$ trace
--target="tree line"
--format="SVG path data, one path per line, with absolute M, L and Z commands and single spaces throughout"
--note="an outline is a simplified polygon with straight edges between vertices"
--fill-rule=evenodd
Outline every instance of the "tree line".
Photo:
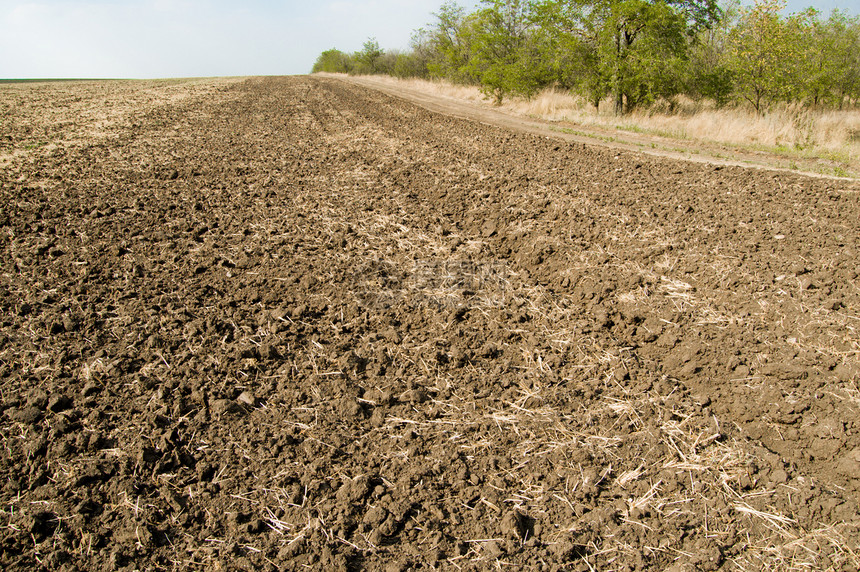
M 609 97 L 618 115 L 665 100 L 671 106 L 676 97 L 683 94 L 695 100 L 711 99 L 719 106 L 745 102 L 761 113 L 775 103 L 802 103 L 820 107 L 841 108 L 860 104 L 860 18 L 836 10 L 826 18 L 812 8 L 784 16 L 785 0 L 756 0 L 752 6 L 742 6 L 736 0 L 720 3 L 714 0 L 486 0 L 472 13 L 450 0 L 442 4 L 432 23 L 414 32 L 409 51 L 384 51 L 375 39 L 367 40 L 360 51 L 349 54 L 333 48 L 322 53 L 313 66 L 313 72 L 385 74 L 403 78 L 443 79 L 456 83 L 477 85 L 498 103 L 512 95 L 531 97 L 545 88 L 554 87 L 579 94 L 595 105 Z

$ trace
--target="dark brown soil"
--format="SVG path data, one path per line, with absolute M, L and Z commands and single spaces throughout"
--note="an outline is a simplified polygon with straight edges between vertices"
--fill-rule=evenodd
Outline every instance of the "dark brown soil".
M 860 564 L 860 209 L 857 184 L 648 157 L 525 134 L 440 115 L 366 88 L 321 78 L 0 86 L 0 428 L 0 567 L 7 570 L 329 570 L 492 569 L 607 570 L 856 569 Z

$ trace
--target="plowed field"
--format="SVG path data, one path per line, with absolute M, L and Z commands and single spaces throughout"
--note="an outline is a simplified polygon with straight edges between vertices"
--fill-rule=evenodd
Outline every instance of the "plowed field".
M 484 570 L 651 570 L 818 569 L 855 570 L 860 564 L 860 186 L 854 183 L 676 161 L 542 137 L 437 114 L 385 94 L 334 79 L 298 77 L 166 82 L 107 82 L 5 85 L 0 88 L 0 564 L 4 570 Z

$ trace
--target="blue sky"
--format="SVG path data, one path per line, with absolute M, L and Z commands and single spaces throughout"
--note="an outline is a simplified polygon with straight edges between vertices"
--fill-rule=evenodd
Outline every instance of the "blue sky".
M 366 39 L 374 36 L 385 49 L 407 49 L 412 31 L 430 22 L 443 0 L 98 0 L 0 0 L 0 78 L 73 77 L 161 78 L 166 77 L 307 74 L 320 52 L 333 47 L 349 52 L 360 49 Z M 858 14 L 857 0 L 789 0 L 789 11 L 813 5 L 827 15 L 834 7 Z M 479 2 L 463 0 L 459 3 L 471 9 Z

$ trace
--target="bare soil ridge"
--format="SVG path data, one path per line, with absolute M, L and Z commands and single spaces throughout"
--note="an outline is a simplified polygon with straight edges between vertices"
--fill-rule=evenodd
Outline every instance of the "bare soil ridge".
M 856 569 L 860 564 L 860 387 L 859 188 L 857 183 L 682 161 L 564 141 L 443 115 L 377 91 L 325 77 L 296 77 L 165 84 L 138 82 L 2 87 L 0 204 L 0 567 L 6 570 L 122 570 L 485 569 L 612 570 Z
M 782 157 L 762 151 L 743 150 L 716 143 L 692 140 L 683 140 L 662 136 L 556 121 L 547 121 L 514 114 L 450 97 L 443 97 L 398 84 L 386 78 L 321 73 L 320 76 L 329 77 L 375 89 L 396 97 L 400 97 L 420 105 L 428 110 L 541 136 L 546 136 L 569 142 L 576 142 L 633 152 L 640 152 L 648 155 L 723 166 L 739 166 L 842 180 L 856 180 L 856 177 L 842 177 L 820 172 L 844 166 L 836 162 L 820 158 Z

